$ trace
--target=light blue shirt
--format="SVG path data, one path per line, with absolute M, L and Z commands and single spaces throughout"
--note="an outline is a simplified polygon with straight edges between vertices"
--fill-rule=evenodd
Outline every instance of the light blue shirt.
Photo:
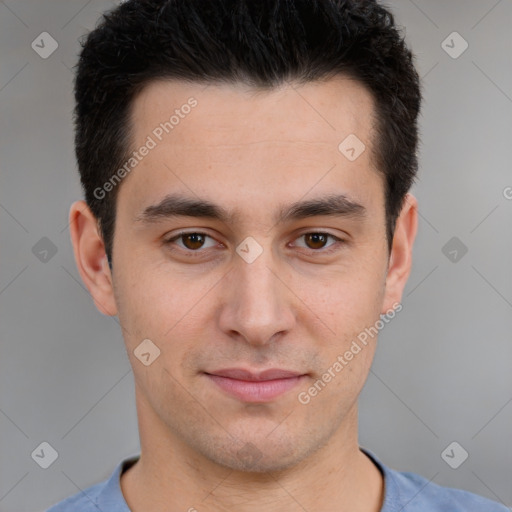
M 361 450 L 370 457 L 382 474 L 384 479 L 384 501 L 380 512 L 511 512 L 508 508 L 498 503 L 466 491 L 440 486 L 419 475 L 409 472 L 399 472 L 387 467 L 378 460 L 374 454 L 365 449 Z M 70 497 L 50 508 L 45 512 L 131 512 L 123 496 L 120 485 L 121 473 L 138 460 L 138 455 L 121 461 L 108 480 L 90 487 L 85 490 Z

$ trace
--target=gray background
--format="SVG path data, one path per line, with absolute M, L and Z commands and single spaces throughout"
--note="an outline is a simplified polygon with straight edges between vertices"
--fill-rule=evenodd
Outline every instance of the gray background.
M 373 451 L 392 468 L 417 472 L 439 484 L 464 488 L 512 506 L 512 266 L 512 194 L 512 79 L 512 0 L 399 0 L 390 3 L 417 57 L 418 68 L 424 79 L 425 100 L 422 118 L 421 177 L 412 192 L 419 198 L 420 219 L 412 273 L 404 294 L 402 312 L 381 332 L 376 360 L 361 399 L 360 444 Z M 69 205 L 81 195 L 72 146 L 72 71 L 78 49 L 77 37 L 94 26 L 99 14 L 114 3 L 100 0 L 8 0 L 0 2 L 0 157 L 2 185 L 0 193 L 1 253 L 0 300 L 1 304 L 0 411 L 0 512 L 38 511 L 109 476 L 118 461 L 139 451 L 132 375 L 117 320 L 98 314 L 75 269 L 67 224 Z M 43 60 L 30 46 L 43 30 L 49 32 L 60 44 L 54 54 Z M 45 440 L 58 451 L 58 459 L 45 471 L 32 459 L 31 453 Z M 470 454 L 458 470 L 449 467 L 440 454 L 454 440 Z M 441 44 L 454 30 L 461 34 L 470 46 L 457 60 L 449 56 Z M 58 251 L 44 263 L 31 250 L 43 236 L 50 239 Z M 456 262 L 444 246 L 454 236 L 469 249 L 462 258 L 459 246 Z M 459 40 L 447 39 L 454 52 L 461 48 Z

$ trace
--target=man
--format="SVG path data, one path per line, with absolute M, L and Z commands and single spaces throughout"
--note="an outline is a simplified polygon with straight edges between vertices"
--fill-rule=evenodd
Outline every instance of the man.
M 410 269 L 417 224 L 417 201 L 409 192 L 417 171 L 417 120 L 422 96 L 412 57 L 387 10 L 374 1 L 310 0 L 256 2 L 240 0 L 129 0 L 107 15 L 83 45 L 76 80 L 76 152 L 86 199 L 73 204 L 70 213 L 71 235 L 78 269 L 100 312 L 119 317 L 135 379 L 141 455 L 121 462 L 109 479 L 53 507 L 49 511 L 157 512 L 196 511 L 349 511 L 353 512 L 430 511 L 505 511 L 505 507 L 465 491 L 443 488 L 415 474 L 394 472 L 358 444 L 357 400 L 368 374 L 376 347 L 376 336 L 361 336 L 396 314 Z

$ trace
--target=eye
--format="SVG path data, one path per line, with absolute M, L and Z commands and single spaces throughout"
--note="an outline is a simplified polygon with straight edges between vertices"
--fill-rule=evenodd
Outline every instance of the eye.
M 213 238 L 208 235 L 204 233 L 198 232 L 183 232 L 168 239 L 163 242 L 167 245 L 175 244 L 182 249 L 185 250 L 197 252 L 200 249 L 208 249 L 206 248 L 214 247 L 217 243 Z M 206 240 L 208 239 L 212 240 L 208 246 Z
M 169 246 L 173 251 L 177 245 L 179 250 L 189 254 L 194 253 L 199 253 L 205 250 L 220 245 L 217 241 L 205 233 L 199 232 L 181 232 L 163 241 L 165 246 Z M 323 232 L 307 232 L 296 238 L 293 245 L 313 252 L 322 253 L 329 253 L 336 250 L 340 244 L 344 244 L 343 240 L 329 233 Z M 303 243 L 296 243 L 302 239 Z M 328 243 L 330 239 L 332 243 Z
M 330 252 L 331 248 L 329 251 L 321 251 L 322 249 L 329 248 L 338 244 L 337 242 L 343 243 L 343 240 L 329 233 L 319 232 L 309 232 L 311 233 L 306 233 L 298 237 L 296 240 L 304 239 L 304 245 L 296 244 L 296 246 L 312 250 L 318 252 Z M 326 245 L 329 239 L 333 240 L 332 244 Z

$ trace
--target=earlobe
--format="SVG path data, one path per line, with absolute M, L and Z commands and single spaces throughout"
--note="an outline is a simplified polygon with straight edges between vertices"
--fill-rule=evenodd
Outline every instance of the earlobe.
M 417 200 L 412 194 L 407 194 L 400 214 L 397 219 L 396 223 L 385 286 L 385 295 L 382 314 L 384 314 L 393 308 L 393 304 L 401 303 L 402 294 L 404 289 L 412 267 L 412 258 L 413 246 L 417 231 Z
M 82 280 L 90 293 L 98 310 L 105 315 L 112 316 L 118 314 L 113 291 L 112 277 L 108 262 L 102 237 L 99 231 L 96 217 L 92 213 L 85 201 L 81 200 L 73 203 L 70 209 L 69 216 L 70 231 L 76 264 Z

